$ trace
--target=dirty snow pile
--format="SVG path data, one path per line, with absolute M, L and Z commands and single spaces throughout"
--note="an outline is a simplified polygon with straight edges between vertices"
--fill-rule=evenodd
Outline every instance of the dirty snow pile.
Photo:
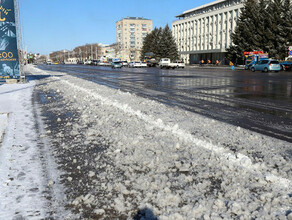
M 198 218 L 209 219 L 236 218 L 243 219 L 258 218 L 262 219 L 285 218 L 292 219 L 292 179 L 291 144 L 258 134 L 247 130 L 210 119 L 178 108 L 167 106 L 151 100 L 93 83 L 64 73 L 44 71 L 31 66 L 27 71 L 39 75 L 51 75 L 42 80 L 37 90 L 48 100 L 43 103 L 42 110 L 48 113 L 42 117 L 46 122 L 46 132 L 52 143 L 56 158 L 64 174 L 62 182 L 65 186 L 68 199 L 68 206 L 84 218 L 132 218 L 136 215 L 152 219 L 158 218 L 164 220 L 194 219 Z

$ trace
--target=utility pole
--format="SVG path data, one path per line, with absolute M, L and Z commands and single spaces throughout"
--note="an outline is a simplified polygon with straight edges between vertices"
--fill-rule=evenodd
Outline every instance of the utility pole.
M 91 43 L 91 59 L 93 59 L 93 48 Z

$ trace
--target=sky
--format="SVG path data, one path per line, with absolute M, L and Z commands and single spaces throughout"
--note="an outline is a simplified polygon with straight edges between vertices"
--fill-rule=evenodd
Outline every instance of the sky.
M 214 0 L 150 0 L 146 1 L 136 0 L 113 0 L 109 1 L 93 0 L 43 0 L 39 1 L 33 0 L 19 0 L 23 48 L 29 52 L 47 54 L 54 51 L 66 49 L 70 50 L 78 46 L 88 43 L 97 43 L 110 44 L 115 43 L 116 36 L 115 29 L 115 23 L 123 18 L 128 16 L 135 17 L 142 17 L 153 20 L 153 27 L 163 27 L 167 24 L 171 25 L 174 20 L 176 20 L 175 16 L 180 14 L 185 11 L 213 1 Z

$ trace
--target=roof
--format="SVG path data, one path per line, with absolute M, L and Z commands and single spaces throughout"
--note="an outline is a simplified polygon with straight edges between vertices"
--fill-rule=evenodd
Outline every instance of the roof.
M 128 17 L 121 19 L 124 20 L 122 19 L 133 20 L 150 20 L 152 19 L 148 19 L 141 17 L 129 17 L 128 15 Z
M 214 1 L 210 3 L 199 6 L 189 10 L 184 11 L 182 14 L 175 16 L 178 17 L 185 17 L 186 14 L 193 12 L 197 10 L 199 10 L 210 6 L 215 5 L 219 3 L 227 1 L 228 0 L 217 0 L 215 1 Z

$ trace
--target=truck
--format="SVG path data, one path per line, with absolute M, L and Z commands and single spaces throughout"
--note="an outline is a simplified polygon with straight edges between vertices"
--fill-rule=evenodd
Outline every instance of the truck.
M 269 57 L 268 53 L 264 53 L 263 51 L 245 51 L 243 54 L 245 58 L 245 70 L 249 70 L 252 66 L 258 62 L 258 61 L 265 60 L 269 59 Z
M 144 61 L 146 64 L 147 62 L 147 66 L 150 67 L 157 67 L 155 66 L 159 63 L 158 62 L 155 58 L 155 56 L 153 52 L 147 52 L 146 54 L 145 52 Z
M 179 61 L 174 62 L 170 62 L 172 61 L 168 58 L 162 58 L 159 63 L 159 67 L 162 69 L 165 68 L 169 69 L 170 68 L 174 69 L 177 68 L 184 68 L 185 66 L 185 64 L 184 63 Z
M 283 70 L 288 71 L 288 70 L 292 70 L 292 56 L 289 56 L 285 58 L 285 61 L 280 63 L 283 69 Z

